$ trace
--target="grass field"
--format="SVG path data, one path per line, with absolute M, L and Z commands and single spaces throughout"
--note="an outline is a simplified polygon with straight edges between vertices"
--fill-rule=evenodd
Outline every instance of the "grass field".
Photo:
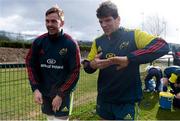
M 29 83 L 27 79 L 27 74 L 24 68 L 19 68 L 17 69 L 0 69 L 0 120 L 21 120 L 23 119 L 32 120 L 39 119 L 37 120 L 45 119 L 45 116 L 40 112 L 40 108 L 33 102 L 31 89 L 30 88 Z M 77 86 L 74 96 L 74 107 L 71 119 L 94 120 L 99 119 L 99 118 L 96 114 L 95 109 L 96 105 L 95 103 L 97 92 L 96 93 L 97 84 L 96 79 L 97 81 L 97 72 L 94 74 L 90 74 L 92 75 L 87 74 L 82 70 L 81 69 L 80 79 Z M 144 96 L 140 106 L 140 110 L 139 119 L 144 120 L 176 120 L 180 119 L 180 110 L 176 109 L 168 110 L 166 110 L 159 108 L 159 98 L 157 93 L 144 93 Z M 141 71 L 144 71 L 144 69 L 146 65 L 142 65 L 141 67 Z M 142 75 L 142 79 L 145 77 L 144 72 Z

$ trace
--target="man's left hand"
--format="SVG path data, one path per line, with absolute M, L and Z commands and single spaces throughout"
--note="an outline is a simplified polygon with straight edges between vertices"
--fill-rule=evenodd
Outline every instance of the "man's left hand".
M 90 63 L 91 68 L 96 69 L 103 69 L 109 67 L 111 65 L 111 61 L 108 59 L 100 59 L 100 58 L 102 54 L 102 52 L 98 54 L 97 54 L 94 59 L 94 61 L 93 59 Z
M 56 95 L 53 100 L 52 103 L 52 110 L 55 112 L 59 110 L 62 103 L 62 98 L 60 96 Z

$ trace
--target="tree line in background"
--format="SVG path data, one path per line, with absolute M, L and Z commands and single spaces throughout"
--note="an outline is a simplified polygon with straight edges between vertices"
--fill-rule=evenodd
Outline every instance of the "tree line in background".
M 0 47 L 4 47 L 19 48 L 27 48 L 27 49 L 31 47 L 32 43 L 32 40 L 31 42 L 22 40 L 12 40 L 5 36 L 2 36 L 1 34 L 0 39 Z M 88 41 L 77 41 L 81 51 L 90 51 L 91 48 L 92 42 Z

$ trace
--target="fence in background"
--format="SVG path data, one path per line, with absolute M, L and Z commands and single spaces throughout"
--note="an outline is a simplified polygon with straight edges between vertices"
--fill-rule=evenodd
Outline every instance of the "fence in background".
M 25 64 L 0 64 L 0 120 L 41 120 L 45 119 L 45 115 L 41 114 L 40 106 L 34 103 L 33 98 L 32 91 L 31 91 L 25 66 Z M 89 78 L 87 78 L 87 76 L 84 71 L 81 71 L 80 78 L 77 88 L 74 94 L 74 108 L 73 112 L 76 113 L 76 112 L 80 112 L 80 106 L 92 102 L 94 102 L 96 97 L 96 76 L 98 75 L 93 75 Z M 87 81 L 90 79 L 92 81 Z
M 31 119 L 39 119 L 44 118 L 40 115 L 40 108 L 34 104 L 31 90 L 30 89 L 27 79 L 27 75 L 25 67 L 25 64 L 1 64 L 0 67 L 0 120 L 12 120 Z
M 45 115 L 41 114 L 40 107 L 36 104 L 34 103 L 33 98 L 32 92 L 29 85 L 25 64 L 21 63 L 23 64 L 0 64 L 0 120 L 41 120 L 45 119 Z M 81 70 L 80 79 L 78 83 L 77 90 L 76 88 L 74 99 L 74 108 L 73 112 L 78 112 L 82 109 L 80 109 L 81 105 L 87 104 L 91 102 L 94 102 L 96 97 L 96 86 L 97 73 L 90 76 L 86 74 L 83 70 Z M 172 64 L 171 58 L 162 58 L 156 61 L 159 62 L 163 65 L 166 64 L 165 66 L 168 66 Z

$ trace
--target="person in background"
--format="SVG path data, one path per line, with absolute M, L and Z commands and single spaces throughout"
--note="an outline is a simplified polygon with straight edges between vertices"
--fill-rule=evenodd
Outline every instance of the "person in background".
M 36 103 L 41 105 L 42 112 L 47 115 L 48 120 L 68 120 L 68 117 L 71 111 L 72 103 L 72 93 L 77 83 L 79 77 L 80 67 L 80 53 L 79 48 L 77 44 L 68 34 L 64 33 L 62 28 L 64 24 L 64 12 L 56 5 L 46 11 L 45 18 L 46 27 L 49 32 L 40 36 L 35 39 L 29 52 L 26 58 L 26 64 L 28 72 L 29 79 L 32 90 L 34 94 L 34 99 Z
M 150 89 L 148 89 L 149 82 L 152 78 L 153 79 L 154 76 L 156 79 L 156 83 L 155 90 L 153 91 L 159 92 L 160 91 L 159 87 L 160 89 L 161 81 L 160 80 L 163 76 L 161 68 L 159 66 L 155 66 L 151 65 L 152 66 L 147 66 L 146 69 L 147 74 L 145 78 L 145 87 L 144 91 L 146 92 L 150 92 Z
M 180 46 L 179 48 L 173 47 L 173 51 L 172 49 L 173 53 L 172 54 L 173 56 L 173 65 L 175 65 L 180 66 Z
M 163 86 L 162 91 L 168 91 L 168 86 L 169 84 L 171 88 L 170 92 L 175 95 L 173 102 L 174 107 L 180 108 L 180 67 L 178 66 L 171 66 L 167 67 L 164 71 L 164 77 L 161 79 L 163 83 Z
M 164 39 L 154 36 L 140 30 L 134 29 L 127 29 L 119 26 L 121 21 L 118 11 L 117 6 L 113 2 L 109 1 L 103 1 L 97 9 L 96 15 L 103 30 L 104 34 L 94 40 L 89 54 L 87 58 L 82 63 L 84 66 L 84 70 L 88 73 L 94 73 L 99 68 L 98 83 L 98 90 L 96 112 L 102 119 L 107 120 L 121 120 L 125 119 L 130 120 L 137 118 L 135 115 L 138 110 L 135 111 L 138 102 L 142 99 L 142 92 L 139 68 L 140 64 L 148 63 L 168 53 L 169 49 L 168 45 Z

